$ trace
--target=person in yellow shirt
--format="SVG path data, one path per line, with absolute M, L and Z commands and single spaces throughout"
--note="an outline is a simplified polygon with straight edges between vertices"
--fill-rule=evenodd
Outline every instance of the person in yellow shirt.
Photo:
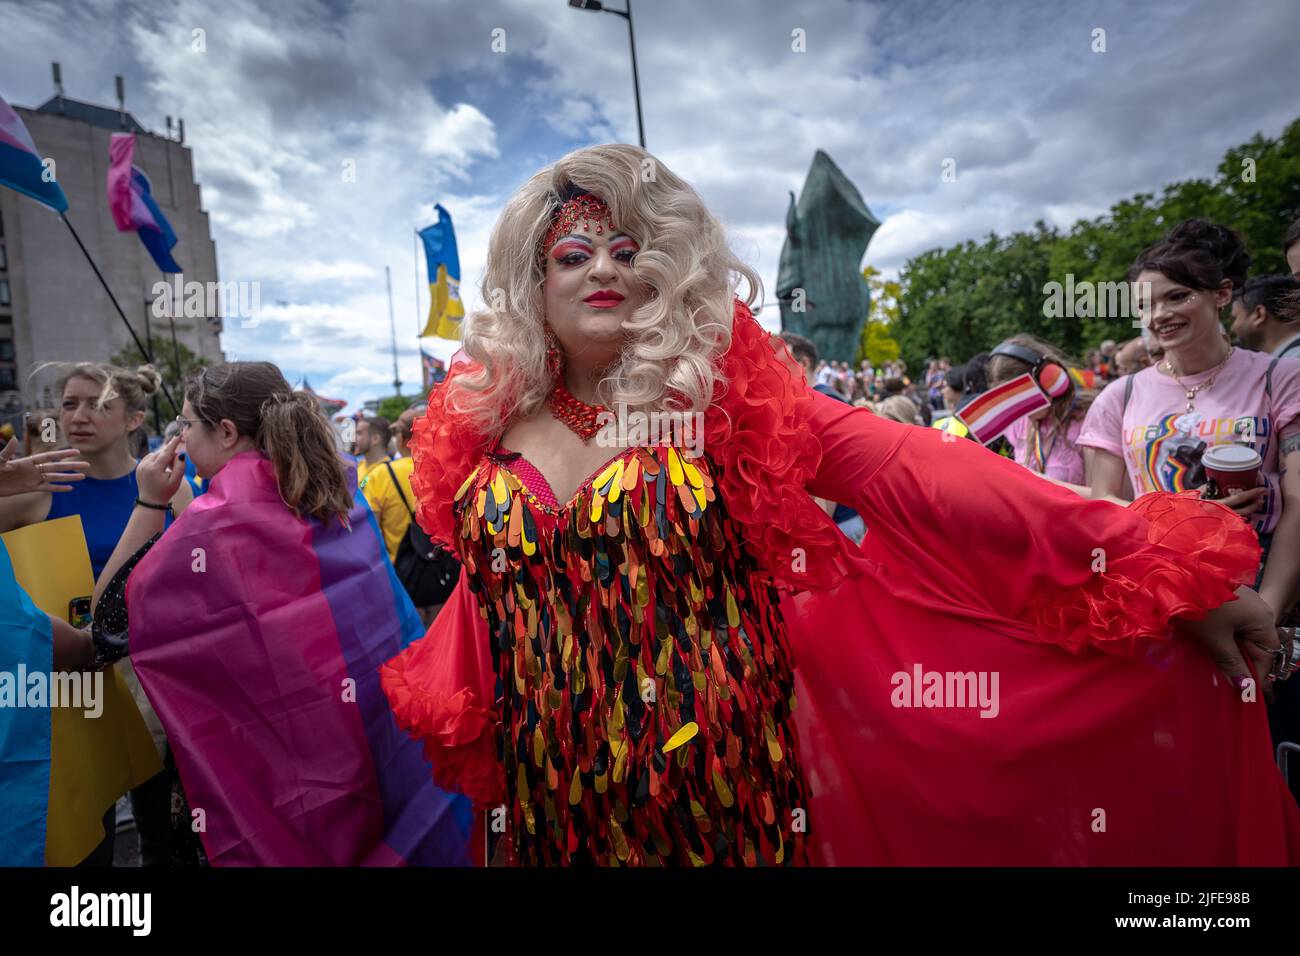
M 386 459 L 369 469 L 359 486 L 370 505 L 379 525 L 390 560 L 396 561 L 398 550 L 412 519 L 411 511 L 416 501 L 410 483 L 414 462 L 408 455 L 394 460 Z
M 389 452 L 389 444 L 391 436 L 391 426 L 387 419 L 375 416 L 363 418 L 357 422 L 354 443 L 357 457 L 358 481 L 359 486 L 377 466 L 390 459 Z
M 417 404 L 403 413 L 392 428 L 399 457 L 371 467 L 360 486 L 376 517 L 390 560 L 396 563 L 400 549 L 411 523 L 416 499 L 410 484 L 410 478 L 414 465 L 409 446 L 414 418 L 423 413 L 425 406 Z M 442 605 L 420 606 L 417 598 L 417 610 L 427 626 Z

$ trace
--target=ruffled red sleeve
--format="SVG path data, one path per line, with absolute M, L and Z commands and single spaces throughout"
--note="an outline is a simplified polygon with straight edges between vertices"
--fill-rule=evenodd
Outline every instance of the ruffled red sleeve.
M 410 444 L 414 465 L 410 480 L 417 502 L 416 519 L 433 541 L 449 548 L 454 545 L 454 497 L 461 484 L 478 462 L 488 443 L 488 439 L 472 427 L 466 418 L 452 414 L 446 405 L 450 384 L 460 375 L 477 368 L 475 363 L 455 364 L 444 381 L 430 391 L 427 413 L 414 419 Z
M 1056 644 L 1076 652 L 1090 646 L 1114 654 L 1134 654 L 1140 639 L 1167 639 L 1173 617 L 1195 618 L 1232 599 L 1236 588 L 1254 580 L 1260 552 L 1253 531 L 1226 507 L 1189 494 L 1149 494 L 1128 507 L 1083 498 L 968 440 L 948 440 L 937 430 L 895 423 L 815 394 L 810 422 L 823 447 L 822 463 L 809 488 L 814 494 L 853 506 L 866 520 L 863 557 L 875 565 L 874 575 L 887 578 L 892 600 L 984 625 L 1021 640 Z
M 399 726 L 422 742 L 437 784 L 443 789 L 466 794 L 480 808 L 499 805 L 505 796 L 498 737 L 499 717 L 493 704 L 494 677 L 486 628 L 463 576 L 456 589 L 436 619 L 428 634 L 381 667 L 380 680 Z
M 1168 639 L 1172 618 L 1200 619 L 1211 610 L 1233 599 L 1237 588 L 1254 581 L 1260 560 L 1260 547 L 1253 531 L 1230 509 L 1190 492 L 1144 495 L 1126 509 L 1147 521 L 1147 547 L 1108 559 L 1103 550 L 1095 559 L 1097 572 L 1085 583 L 1044 593 L 1032 602 L 1024 619 L 1040 634 L 1076 652 L 1089 644 L 1111 653 L 1132 654 L 1139 639 Z
M 817 470 L 823 453 L 816 434 L 808 425 L 810 392 L 798 365 L 783 363 L 775 350 L 785 345 L 761 328 L 746 305 L 737 299 L 731 343 L 719 366 L 725 377 L 705 418 L 705 450 L 720 469 L 720 483 L 726 507 L 739 526 L 749 550 L 778 584 L 792 590 L 832 588 L 854 573 L 849 542 L 803 489 Z

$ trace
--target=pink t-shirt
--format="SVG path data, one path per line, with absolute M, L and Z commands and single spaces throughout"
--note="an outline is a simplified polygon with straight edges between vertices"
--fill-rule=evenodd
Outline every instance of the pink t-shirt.
M 1050 478 L 1081 485 L 1085 482 L 1084 460 L 1078 442 L 1084 424 L 1081 420 L 1075 419 L 1070 421 L 1064 437 L 1057 435 L 1054 440 L 1048 437 L 1049 426 L 1043 429 L 1040 448 L 1046 457 L 1044 472 Z M 1036 471 L 1035 455 L 1031 447 L 1031 426 L 1042 423 L 1033 423 L 1029 416 L 1024 416 L 1012 424 L 1003 434 L 1014 450 L 1016 461 Z
M 1201 442 L 1208 446 L 1233 443 L 1251 444 L 1261 456 L 1268 489 L 1263 508 L 1256 514 L 1255 527 L 1261 534 L 1273 531 L 1281 512 L 1278 451 L 1279 434 L 1300 417 L 1300 359 L 1279 359 L 1273 372 L 1271 400 L 1265 390 L 1266 372 L 1274 356 L 1236 347 L 1212 386 L 1197 393 L 1192 414 L 1186 413 L 1186 392 L 1174 379 L 1151 366 L 1135 374 L 1129 404 L 1124 408 L 1125 377 L 1111 383 L 1096 399 L 1088 412 L 1078 444 L 1105 450 L 1123 459 L 1136 497 L 1154 491 L 1180 491 L 1199 486 L 1200 467 L 1192 477 L 1195 447 Z M 1212 371 L 1182 378 L 1191 387 L 1210 379 Z

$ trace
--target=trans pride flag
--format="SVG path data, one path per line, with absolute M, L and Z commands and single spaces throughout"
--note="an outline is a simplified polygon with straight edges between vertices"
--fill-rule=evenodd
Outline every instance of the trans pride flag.
M 57 212 L 66 212 L 69 206 L 65 195 L 56 181 L 46 179 L 42 159 L 27 129 L 13 109 L 0 97 L 0 184 L 14 189 L 44 204 Z
M 171 249 L 177 244 L 177 236 L 152 197 L 150 181 L 140 169 L 132 164 L 135 142 L 135 134 L 114 133 L 110 142 L 110 161 L 106 184 L 109 207 L 117 229 L 122 232 L 135 231 L 160 270 L 165 273 L 178 273 L 183 271 L 171 255 Z
M 281 500 L 271 464 L 256 451 L 233 457 L 131 572 L 127 592 L 132 664 L 168 734 L 189 804 L 204 815 L 202 842 L 213 865 L 331 866 L 468 864 L 472 817 L 469 801 L 437 790 L 420 744 L 399 731 L 379 684 L 378 667 L 423 633 L 419 619 L 388 560 L 375 522 L 363 498 L 356 494 L 348 526 L 298 518 Z

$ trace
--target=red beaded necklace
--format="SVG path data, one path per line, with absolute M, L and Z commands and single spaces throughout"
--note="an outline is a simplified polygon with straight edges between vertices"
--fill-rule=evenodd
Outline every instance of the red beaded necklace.
M 557 375 L 554 388 L 549 399 L 554 416 L 581 438 L 586 443 L 601 429 L 597 418 L 603 413 L 608 413 L 608 409 L 601 405 L 590 405 L 573 396 L 566 386 L 562 375 Z

